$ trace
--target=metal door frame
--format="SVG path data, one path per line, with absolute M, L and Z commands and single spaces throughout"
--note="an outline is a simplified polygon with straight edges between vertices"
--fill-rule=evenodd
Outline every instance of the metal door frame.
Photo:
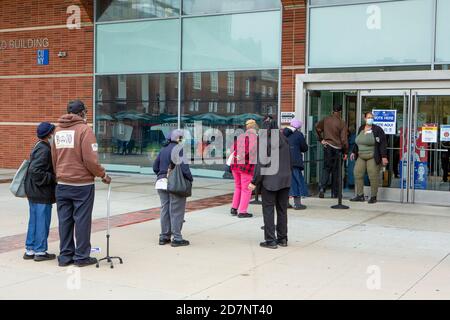
M 409 202 L 414 203 L 423 203 L 436 204 L 450 206 L 450 191 L 428 190 L 415 190 L 414 182 L 411 186 L 411 197 L 409 198 Z M 412 89 L 411 92 L 411 100 L 413 103 L 413 122 L 414 132 L 417 131 L 418 108 L 419 106 L 418 102 L 418 98 L 422 96 L 450 96 L 450 89 L 424 89 L 416 90 Z M 439 149 L 424 149 L 428 151 L 442 152 L 447 150 Z M 411 179 L 414 179 L 414 170 L 412 170 Z M 414 151 L 416 147 L 414 138 L 413 142 L 414 144 Z M 438 130 L 438 136 L 439 134 L 439 128 Z
M 407 141 L 409 143 L 410 139 L 406 137 L 406 126 L 410 127 L 409 124 L 410 119 L 409 116 L 411 107 L 411 101 L 410 97 L 411 93 L 410 89 L 398 89 L 394 90 L 360 90 L 359 92 L 357 108 L 358 109 L 357 122 L 358 129 L 362 123 L 362 101 L 364 97 L 390 96 L 403 97 L 403 119 L 402 140 L 403 142 Z M 380 187 L 378 198 L 382 200 L 394 201 L 404 203 L 408 202 L 408 188 L 406 188 L 410 182 L 410 161 L 407 161 L 406 176 L 406 185 L 404 185 L 403 172 L 403 167 L 398 169 L 402 171 L 400 182 L 400 188 Z M 407 147 L 406 158 L 409 159 L 409 147 Z M 400 150 L 404 147 L 400 145 Z M 409 135 L 411 130 L 408 130 Z M 365 189 L 369 189 L 366 186 Z

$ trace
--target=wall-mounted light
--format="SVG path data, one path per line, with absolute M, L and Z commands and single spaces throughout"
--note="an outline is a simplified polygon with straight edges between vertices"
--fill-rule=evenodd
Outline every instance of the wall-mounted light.
M 63 51 L 59 51 L 61 52 L 58 52 L 58 56 L 59 58 L 63 58 L 67 56 L 67 53 Z

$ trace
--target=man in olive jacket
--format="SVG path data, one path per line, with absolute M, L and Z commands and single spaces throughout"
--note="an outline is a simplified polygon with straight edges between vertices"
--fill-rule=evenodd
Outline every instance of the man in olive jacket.
M 95 178 L 100 177 L 104 183 L 109 184 L 112 180 L 106 173 L 104 168 L 98 162 L 98 147 L 94 131 L 87 125 L 87 109 L 82 101 L 76 100 L 69 103 L 67 108 L 68 114 L 62 116 L 58 121 L 58 126 L 55 132 L 52 155 L 57 180 L 56 195 L 59 222 L 60 252 L 58 259 L 60 266 L 67 266 L 73 263 L 79 267 L 96 264 L 97 259 L 90 257 L 91 247 L 90 238 L 95 189 Z M 75 247 L 74 232 L 76 240 Z

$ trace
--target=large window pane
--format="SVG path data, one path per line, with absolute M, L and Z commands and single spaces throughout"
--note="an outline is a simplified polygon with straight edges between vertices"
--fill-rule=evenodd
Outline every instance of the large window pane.
M 97 42 L 96 61 L 97 73 L 124 73 L 174 71 L 178 70 L 179 62 L 179 48 L 180 44 L 179 31 L 179 19 L 166 20 L 104 24 L 97 25 Z
M 170 130 L 177 127 L 178 112 L 177 87 L 178 79 L 177 74 L 147 74 L 143 75 L 120 75 L 96 76 L 96 110 L 95 114 L 96 130 L 99 146 L 99 152 L 102 163 L 108 164 L 147 167 L 151 166 L 163 142 Z
M 178 16 L 180 11 L 180 0 L 135 0 L 129 1 L 125 0 L 96 0 L 97 8 L 97 21 L 104 22 L 102 21 L 124 20 L 133 19 L 156 18 L 160 18 Z
M 450 62 L 450 20 L 448 16 L 450 12 L 450 1 L 446 0 L 438 0 L 437 15 L 437 20 L 436 39 L 436 62 Z
M 377 0 L 310 0 L 310 5 L 321 5 L 325 6 L 330 5 L 336 5 L 355 4 L 366 3 L 377 2 Z M 392 1 L 397 1 L 395 0 L 390 0 Z
M 240 11 L 249 11 L 280 8 L 280 0 L 212 0 L 183 0 L 183 14 L 197 14 L 218 13 Z
M 311 67 L 357 66 L 374 65 L 423 64 L 431 64 L 432 32 L 433 25 L 432 20 L 432 1 L 426 0 L 413 0 L 409 1 L 402 1 L 384 2 L 358 5 L 312 8 L 310 19 L 310 42 L 309 63 Z
M 272 115 L 275 120 L 278 114 L 278 70 L 261 71 L 223 72 L 208 72 L 200 73 L 202 85 L 200 90 L 196 89 L 195 83 L 198 76 L 194 73 L 183 73 L 182 85 L 181 118 L 183 127 L 191 133 L 186 143 L 191 143 L 191 155 L 198 160 L 211 160 L 211 156 L 225 159 L 226 148 L 230 147 L 226 143 L 226 129 L 239 128 L 244 128 L 245 121 L 252 118 L 260 122 L 265 115 Z M 193 129 L 194 121 L 200 121 L 203 126 L 203 133 L 210 129 L 218 129 L 223 137 L 223 149 L 212 152 L 211 148 L 207 149 L 212 139 L 205 136 L 203 140 L 195 136 Z M 223 172 L 223 161 L 222 164 L 211 164 L 205 163 L 192 165 L 193 168 Z
M 271 12 L 217 16 L 184 19 L 183 26 L 183 69 L 188 70 L 246 68 L 278 68 L 280 61 L 280 15 L 278 11 Z

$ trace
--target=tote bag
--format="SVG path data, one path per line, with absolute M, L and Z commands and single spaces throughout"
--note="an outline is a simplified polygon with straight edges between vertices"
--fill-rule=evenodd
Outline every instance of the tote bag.
M 183 197 L 190 197 L 192 194 L 192 182 L 186 179 L 184 176 L 180 165 L 176 165 L 174 169 L 170 171 L 168 176 L 167 191 L 170 193 Z
M 25 180 L 30 164 L 30 160 L 24 160 L 14 176 L 9 188 L 12 193 L 15 197 L 23 198 L 27 198 L 25 191 Z M 34 146 L 33 151 L 39 143 L 40 141 Z M 31 160 L 31 155 L 30 154 L 30 158 Z
M 25 180 L 28 169 L 30 164 L 30 160 L 24 160 L 23 162 L 17 171 L 11 183 L 9 188 L 12 193 L 15 197 L 24 198 L 26 197 L 25 190 Z

